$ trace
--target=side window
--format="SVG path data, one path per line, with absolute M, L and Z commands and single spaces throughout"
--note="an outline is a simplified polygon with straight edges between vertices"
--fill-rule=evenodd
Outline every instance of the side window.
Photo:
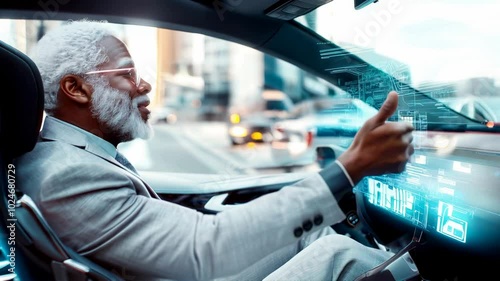
M 151 84 L 150 101 L 150 123 L 154 131 L 154 137 L 148 141 L 139 139 L 120 144 L 118 148 L 140 172 L 171 172 L 212 174 L 279 173 L 287 171 L 279 160 L 272 155 L 270 147 L 274 137 L 272 131 L 275 123 L 287 119 L 306 115 L 316 112 L 320 104 L 308 100 L 338 95 L 339 88 L 282 60 L 248 47 L 205 35 L 150 27 L 116 24 L 110 24 L 114 34 L 126 44 L 142 79 Z M 3 23 L 10 42 L 28 54 L 45 32 L 64 24 L 58 21 L 43 22 L 32 20 Z
M 277 122 L 290 118 L 291 114 L 305 115 L 314 111 L 317 105 L 312 104 L 296 111 L 295 106 L 314 97 L 332 96 L 337 93 L 334 86 L 312 75 L 289 63 L 246 46 L 204 35 L 160 29 L 158 29 L 157 46 L 152 52 L 157 52 L 158 63 L 150 68 L 160 73 L 156 80 L 156 92 L 150 94 L 152 101 L 152 125 L 155 132 L 154 138 L 148 141 L 138 140 L 120 145 L 119 150 L 140 170 L 150 172 L 171 172 L 225 174 L 258 173 L 281 173 L 286 171 L 279 159 L 272 156 L 270 147 L 273 140 L 273 127 Z M 131 43 L 135 39 L 131 37 L 126 39 Z

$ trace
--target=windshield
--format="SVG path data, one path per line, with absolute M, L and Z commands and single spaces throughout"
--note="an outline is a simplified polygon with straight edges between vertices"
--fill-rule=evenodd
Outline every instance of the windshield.
M 500 58 L 497 54 L 500 47 L 500 32 L 499 28 L 500 20 L 496 13 L 500 8 L 500 2 L 492 0 L 472 1 L 459 1 L 453 0 L 442 1 L 422 0 L 416 1 L 382 0 L 355 11 L 353 1 L 333 1 L 305 16 L 298 18 L 298 22 L 315 31 L 328 40 L 414 88 L 438 100 L 446 100 L 445 104 L 454 110 L 474 119 L 481 117 L 498 122 L 500 108 L 497 102 L 489 102 L 496 97 L 500 98 Z M 370 105 L 376 103 L 376 97 L 368 96 L 361 98 Z M 467 104 L 452 101 L 467 98 Z M 476 104 L 486 104 L 485 108 Z M 464 105 L 469 109 L 463 110 Z M 330 55 L 336 53 L 331 50 Z

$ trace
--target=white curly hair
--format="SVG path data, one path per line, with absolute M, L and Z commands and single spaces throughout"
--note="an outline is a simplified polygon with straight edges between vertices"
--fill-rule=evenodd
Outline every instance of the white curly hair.
M 68 74 L 72 74 L 79 75 L 96 69 L 98 65 L 102 64 L 108 60 L 105 50 L 99 43 L 105 36 L 116 36 L 107 26 L 107 22 L 103 21 L 95 21 L 81 20 L 79 21 L 70 21 L 50 31 L 42 37 L 33 50 L 32 58 L 39 69 L 43 81 L 45 96 L 45 110 L 48 115 L 53 115 L 57 105 L 57 94 L 60 88 L 59 84 L 62 77 Z

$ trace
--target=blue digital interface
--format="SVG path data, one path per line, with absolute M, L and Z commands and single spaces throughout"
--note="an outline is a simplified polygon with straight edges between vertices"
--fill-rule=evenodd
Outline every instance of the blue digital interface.
M 397 112 L 388 121 L 399 121 L 411 123 L 415 129 L 413 142 L 415 153 L 403 173 L 364 178 L 353 190 L 363 194 L 370 204 L 384 209 L 418 227 L 464 243 L 468 240 L 473 244 L 474 235 L 481 230 L 474 229 L 475 220 L 486 213 L 500 218 L 500 155 L 497 150 L 484 150 L 465 147 L 457 148 L 454 138 L 437 132 L 451 132 L 467 136 L 466 128 L 478 125 L 447 107 L 439 99 L 457 96 L 457 89 L 453 84 L 432 82 L 419 84 L 417 89 L 413 87 L 410 67 L 394 59 L 376 53 L 370 49 L 346 45 L 341 48 L 324 44 L 319 46 L 320 59 L 326 64 L 324 70 L 335 78 L 338 86 L 352 97 L 360 100 L 378 110 L 385 100 L 389 91 L 396 90 L 399 96 Z M 351 60 L 347 66 L 344 61 L 346 55 L 355 54 L 360 60 Z M 486 140 L 477 134 L 477 142 Z
M 466 244 L 470 224 L 474 218 L 474 214 L 479 210 L 500 215 L 500 208 L 496 198 L 488 195 L 498 193 L 498 188 L 494 184 L 500 182 L 498 162 L 481 159 L 474 159 L 477 163 L 467 162 L 457 156 L 443 157 L 422 150 L 416 152 L 412 159 L 412 163 L 408 163 L 404 172 L 400 174 L 392 174 L 367 178 L 355 187 L 355 192 L 362 192 L 369 203 L 384 209 L 397 216 L 405 219 L 417 227 L 438 233 Z

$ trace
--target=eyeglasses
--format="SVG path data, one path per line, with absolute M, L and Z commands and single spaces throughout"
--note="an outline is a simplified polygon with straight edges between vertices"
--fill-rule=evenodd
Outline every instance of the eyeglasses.
M 118 73 L 118 75 L 124 76 L 131 80 L 137 87 L 140 84 L 141 78 L 138 73 L 137 69 L 134 67 L 131 67 L 127 68 L 111 69 L 101 70 L 91 71 L 83 74 L 88 75 L 92 74 L 109 73 Z

